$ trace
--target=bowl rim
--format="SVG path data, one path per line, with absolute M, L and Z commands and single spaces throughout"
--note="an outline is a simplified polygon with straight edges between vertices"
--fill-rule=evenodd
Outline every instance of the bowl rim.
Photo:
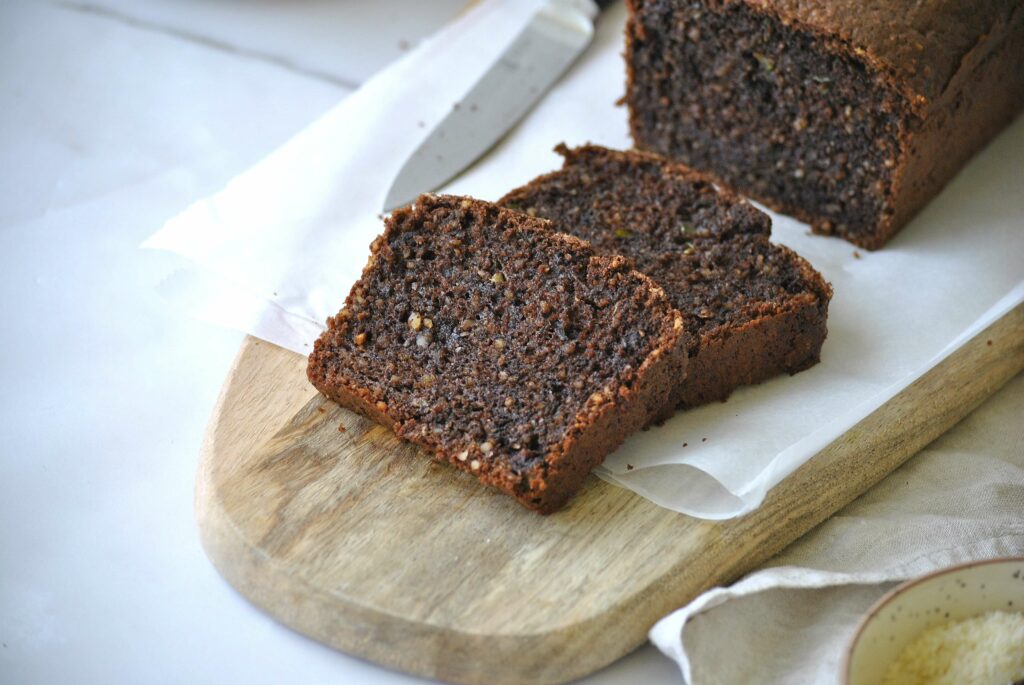
M 1024 556 L 1008 556 L 970 561 L 934 570 L 918 577 L 910 578 L 887 592 L 875 602 L 859 620 L 845 648 L 841 664 L 839 685 L 849 685 L 849 673 L 852 656 L 866 627 L 881 611 L 887 605 L 895 598 L 916 586 L 940 576 L 982 566 L 1001 563 L 1024 562 Z

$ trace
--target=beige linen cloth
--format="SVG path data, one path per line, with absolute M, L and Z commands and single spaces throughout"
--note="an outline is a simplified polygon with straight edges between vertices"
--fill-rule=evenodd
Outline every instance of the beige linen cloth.
M 1020 374 L 971 415 L 853 503 L 756 572 L 729 587 L 712 589 L 657 623 L 649 634 L 653 643 L 679 664 L 686 682 L 696 685 L 749 683 L 812 684 L 838 682 L 842 653 L 862 613 L 897 582 L 954 564 L 987 558 L 1024 555 L 1024 374 Z

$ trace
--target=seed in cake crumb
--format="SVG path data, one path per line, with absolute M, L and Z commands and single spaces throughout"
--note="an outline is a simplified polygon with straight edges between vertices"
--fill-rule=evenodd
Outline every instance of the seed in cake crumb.
M 624 228 L 617 228 L 614 233 L 616 238 L 623 239 L 631 237 L 633 234 L 631 230 Z
M 362 332 L 355 335 L 354 341 L 357 346 L 363 346 L 366 342 L 368 337 L 366 333 Z
M 703 308 L 698 312 L 698 316 L 702 319 L 707 319 L 712 318 L 713 312 L 707 308 Z
M 794 129 L 799 132 L 805 130 L 808 126 L 808 120 L 804 117 L 799 117 L 794 120 L 792 125 Z
M 754 57 L 764 71 L 771 72 L 774 70 L 775 66 L 774 61 L 765 55 L 759 52 L 753 52 Z
M 492 283 L 499 284 L 506 282 L 506 279 L 503 273 L 499 271 L 494 273 L 490 279 Z
M 462 451 L 457 454 L 457 459 L 462 462 L 466 462 L 469 453 L 467 449 Z
M 472 206 L 472 202 L 469 200 L 462 200 L 461 204 L 460 202 L 460 207 L 463 209 L 468 209 Z
M 432 319 L 428 318 L 424 318 L 423 321 L 423 326 L 428 329 L 432 329 L 433 327 L 433 323 Z
M 386 411 L 387 409 L 387 404 L 383 401 L 377 401 L 375 405 L 378 410 L 382 411 Z
M 471 470 L 476 471 L 480 469 L 481 463 L 479 460 L 475 459 L 470 462 L 470 466 Z
M 506 371 L 502 370 L 503 371 L 499 371 L 498 376 L 499 380 L 504 381 L 508 380 L 509 376 L 509 375 Z
M 493 344 L 495 348 L 500 350 L 505 348 L 505 341 L 500 338 L 498 338 L 494 340 Z
M 514 406 L 515 402 L 514 398 L 509 397 L 504 400 L 504 405 L 506 408 L 510 408 Z
M 408 324 L 410 328 L 414 331 L 419 331 L 422 326 L 422 318 L 420 314 L 416 312 L 412 312 L 408 319 Z
M 525 210 L 527 214 L 532 217 L 536 217 L 537 215 L 537 211 L 536 207 L 529 207 Z
M 694 254 L 695 250 L 694 244 L 688 243 L 685 249 L 683 250 L 683 254 L 688 256 Z
M 541 312 L 544 316 L 549 314 L 554 310 L 551 304 L 545 300 L 541 302 L 540 307 Z
M 601 403 L 604 399 L 604 395 L 600 392 L 596 392 L 591 395 L 590 400 L 594 403 Z
M 479 444 L 480 451 L 486 455 L 492 453 L 494 446 L 490 441 L 486 441 Z

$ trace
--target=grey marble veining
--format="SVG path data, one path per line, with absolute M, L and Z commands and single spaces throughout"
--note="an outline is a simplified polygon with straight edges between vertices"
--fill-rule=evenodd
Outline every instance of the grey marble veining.
M 448 21 L 467 5 L 466 0 L 283 0 L 51 0 L 64 8 L 120 22 L 139 29 L 163 33 L 251 58 L 265 60 L 307 76 L 324 79 L 351 88 L 356 86 Z

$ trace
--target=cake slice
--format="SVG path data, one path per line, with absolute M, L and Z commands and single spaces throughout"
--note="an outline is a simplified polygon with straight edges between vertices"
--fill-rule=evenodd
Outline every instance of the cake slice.
M 371 245 L 371 257 L 340 312 L 328 321 L 328 329 L 316 342 L 308 364 L 308 379 L 327 397 L 382 424 L 444 460 L 515 497 L 525 506 L 546 513 L 559 508 L 581 485 L 586 475 L 625 439 L 664 407 L 674 386 L 686 371 L 682 318 L 656 284 L 631 268 L 623 257 L 598 256 L 586 242 L 551 230 L 551 223 L 487 203 L 460 197 L 423 195 L 412 208 L 397 210 L 386 220 L 385 232 Z
M 626 33 L 627 93 L 631 129 L 636 146 L 681 161 L 774 208 L 810 223 L 815 232 L 837 235 L 871 250 L 882 246 L 959 171 L 961 167 L 1024 108 L 1024 2 L 1014 0 L 630 0 Z
M 538 178 L 502 198 L 498 203 L 533 216 L 550 219 L 562 230 L 590 242 L 600 254 L 623 256 L 662 287 L 671 303 L 682 313 L 689 360 L 687 378 L 673 391 L 674 404 L 686 408 L 727 397 L 738 386 L 758 383 L 780 373 L 796 373 L 817 363 L 826 333 L 826 317 L 832 289 L 804 259 L 785 247 L 770 243 L 770 217 L 728 192 L 716 190 L 710 181 L 685 167 L 643 152 L 621 152 L 590 145 L 570 150 L 561 144 L 556 150 L 565 157 L 563 169 Z

